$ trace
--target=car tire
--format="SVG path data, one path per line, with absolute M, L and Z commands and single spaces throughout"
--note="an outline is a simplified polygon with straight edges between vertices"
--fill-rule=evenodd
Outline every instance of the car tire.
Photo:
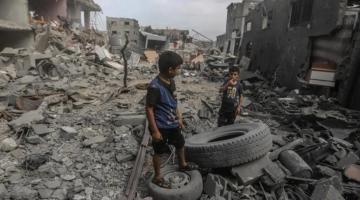
M 202 193 L 203 189 L 203 182 L 202 177 L 199 171 L 195 170 L 186 172 L 179 172 L 175 166 L 167 166 L 161 169 L 161 175 L 166 179 L 174 174 L 174 177 L 178 176 L 179 177 L 186 176 L 188 179 L 185 184 L 180 186 L 178 185 L 173 188 L 169 189 L 163 188 L 153 183 L 152 184 L 153 175 L 151 178 L 148 185 L 149 187 L 149 192 L 151 196 L 155 200 L 195 200 L 199 199 Z
M 194 162 L 204 168 L 213 168 L 230 167 L 253 161 L 266 155 L 272 149 L 272 138 L 269 127 L 263 123 L 242 123 L 218 128 L 210 132 L 197 134 L 188 138 L 185 145 L 187 158 L 190 161 Z

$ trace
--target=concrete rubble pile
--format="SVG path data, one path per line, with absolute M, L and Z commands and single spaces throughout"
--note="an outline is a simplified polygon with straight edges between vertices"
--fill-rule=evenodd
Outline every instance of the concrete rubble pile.
M 59 199 L 94 200 L 120 199 L 128 183 L 139 148 L 146 148 L 146 154 L 136 198 L 149 196 L 147 185 L 152 172 L 150 146 L 144 147 L 141 142 L 145 131 L 144 98 L 148 81 L 158 73 L 154 63 L 140 61 L 139 55 L 131 52 L 135 64 L 129 66 L 129 87 L 123 88 L 122 81 L 124 67 L 122 57 L 110 54 L 104 45 L 107 41 L 94 37 L 94 33 L 65 29 L 57 25 L 38 27 L 34 49 L 23 49 L 5 48 L 0 53 L 0 199 L 28 200 L 39 199 Z M 242 112 L 236 123 L 263 121 L 271 133 L 272 147 L 269 153 L 249 162 L 224 168 L 200 166 L 204 188 L 201 199 L 243 199 L 254 200 L 297 199 L 301 200 L 358 199 L 360 195 L 360 112 L 340 107 L 334 99 L 312 95 L 306 90 L 291 90 L 275 86 L 257 73 L 246 71 L 246 64 L 242 64 L 240 76 L 245 98 Z M 177 80 L 177 96 L 186 127 L 183 131 L 187 139 L 216 128 L 217 115 L 221 100 L 219 92 L 220 84 L 212 81 L 223 81 L 229 67 L 236 59 L 230 55 L 225 57 L 210 52 L 205 66 L 199 70 L 184 70 L 181 77 Z M 167 164 L 172 161 L 166 154 Z
M 306 90 L 292 90 L 274 86 L 259 75 L 245 70 L 240 71 L 245 99 L 241 117 L 237 119 L 237 123 L 262 121 L 270 127 L 273 144 L 272 150 L 265 156 L 247 163 L 227 168 L 215 168 L 209 169 L 201 167 L 200 169 L 204 178 L 204 193 L 201 199 L 237 199 L 266 200 L 275 199 L 324 200 L 337 199 L 355 200 L 360 198 L 360 112 L 344 108 L 338 105 L 335 99 L 308 94 Z M 215 104 L 208 110 L 215 110 L 220 106 Z M 195 155 L 188 154 L 190 158 Z
M 87 199 L 114 199 L 120 196 L 129 176 L 139 145 L 139 141 L 144 131 L 144 120 L 143 105 L 135 102 L 140 102 L 144 95 L 145 91 L 136 89 L 135 83 L 124 90 L 122 84 L 123 68 L 120 57 L 109 54 L 105 48 L 100 46 L 107 41 L 101 40 L 98 35 L 94 40 L 94 32 L 77 31 L 63 28 L 59 25 L 45 25 L 37 28 L 36 43 L 32 49 L 16 49 L 8 47 L 0 51 L 0 163 L 0 199 L 28 200 L 43 199 Z M 149 73 L 142 75 L 141 68 L 133 68 L 128 78 L 130 80 L 149 79 L 145 76 L 154 76 L 154 69 L 145 70 Z

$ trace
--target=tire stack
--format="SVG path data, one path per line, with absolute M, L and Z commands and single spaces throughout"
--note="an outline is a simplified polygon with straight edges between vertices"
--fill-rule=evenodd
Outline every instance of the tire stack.
M 195 135 L 187 139 L 185 144 L 186 154 L 188 160 L 197 164 L 202 168 L 219 168 L 236 166 L 256 160 L 266 155 L 272 149 L 272 138 L 269 127 L 262 123 L 242 123 L 218 128 L 212 131 Z M 203 182 L 201 174 L 196 170 L 185 173 L 189 178 L 189 182 L 181 187 L 168 189 L 162 188 L 150 182 L 149 183 L 149 191 L 154 200 L 194 200 L 199 199 L 203 191 Z M 171 166 L 163 168 L 161 173 L 166 176 L 177 171 L 177 167 Z

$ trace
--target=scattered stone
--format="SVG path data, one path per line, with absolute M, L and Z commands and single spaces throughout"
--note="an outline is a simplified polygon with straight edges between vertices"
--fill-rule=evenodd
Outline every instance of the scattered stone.
M 49 129 L 47 125 L 43 124 L 34 124 L 33 123 L 32 128 L 35 134 L 40 135 L 38 136 L 43 136 L 55 131 L 55 129 L 50 128 Z
M 317 165 L 316 168 L 321 175 L 327 176 L 329 177 L 334 176 L 336 175 L 336 171 L 326 166 Z
M 259 178 L 264 174 L 263 169 L 271 163 L 271 162 L 268 156 L 264 156 L 264 157 L 254 161 L 240 165 L 231 169 L 231 173 L 236 176 L 240 184 L 245 185 L 251 184 L 251 183 L 255 181 Z
M 56 199 L 59 200 L 63 200 L 67 199 L 67 190 L 64 188 L 60 189 L 56 189 L 53 193 L 51 197 Z
M 76 193 L 80 193 L 78 192 L 84 191 L 85 188 L 83 183 L 82 180 L 83 179 L 76 179 L 74 182 L 74 192 Z
M 66 166 L 69 167 L 74 164 L 73 163 L 73 162 L 70 158 L 66 157 L 62 159 L 62 163 Z
M 341 194 L 331 185 L 321 185 L 321 184 L 316 186 L 314 191 L 311 197 L 312 200 L 345 200 Z
M 118 118 L 113 119 L 113 123 L 115 126 L 119 126 L 130 125 L 135 126 L 141 124 L 143 124 L 146 118 L 145 119 L 145 115 L 124 115 L 120 116 L 116 117 Z
M 12 184 L 17 184 L 22 182 L 22 174 L 20 173 L 15 173 L 11 175 L 8 179 L 8 181 Z
M 92 200 L 92 198 L 93 188 L 87 187 L 85 188 L 86 200 Z
M 43 139 L 36 135 L 32 136 L 30 136 L 25 138 L 25 140 L 29 143 L 34 145 L 46 142 L 43 140 Z
M 61 130 L 66 132 L 67 133 L 72 134 L 76 134 L 77 132 L 77 130 L 75 128 L 66 126 L 62 126 L 64 127 L 61 127 Z
M 75 179 L 77 177 L 74 175 L 61 175 L 61 178 L 66 181 L 71 181 Z
M 0 144 L 0 150 L 4 151 L 5 152 L 9 152 L 16 149 L 18 145 L 17 144 L 15 140 L 11 138 L 7 138 L 3 140 L 2 140 Z
M 93 137 L 89 139 L 87 139 L 83 141 L 83 146 L 88 147 L 94 144 L 97 144 L 105 142 L 107 138 L 103 136 L 95 136 L 97 137 Z
M 60 187 L 62 182 L 61 181 L 60 179 L 56 177 L 55 179 L 51 181 L 47 181 L 44 183 L 47 188 L 52 189 L 56 189 Z
M 51 198 L 52 194 L 53 194 L 53 190 L 49 189 L 39 189 L 38 191 L 40 196 L 42 199 L 46 199 Z
M 117 153 L 115 156 L 117 162 L 120 163 L 130 161 L 134 159 L 136 157 L 132 154 L 128 153 Z
M 11 193 L 11 198 L 15 200 L 33 200 L 38 199 L 38 192 L 30 187 L 23 186 L 19 185 L 16 185 L 12 188 Z
M 77 133 L 76 129 L 75 129 L 71 127 L 61 127 L 61 133 L 60 138 L 62 138 L 66 140 L 68 140 L 75 139 L 77 135 Z
M 10 198 L 10 197 L 9 193 L 4 184 L 0 183 L 0 199 L 6 199 Z
M 339 168 L 343 169 L 351 165 L 356 163 L 356 162 L 360 160 L 360 159 L 354 152 L 350 151 L 346 156 L 340 159 L 336 165 Z
M 14 128 L 18 128 L 24 126 L 31 125 L 31 123 L 36 122 L 40 122 L 38 121 L 44 120 L 41 109 L 38 110 L 30 111 L 23 114 L 18 118 L 10 122 L 9 121 L 9 125 L 13 127 Z
M 25 169 L 30 170 L 34 170 L 38 169 L 41 165 L 45 164 L 49 159 L 49 156 L 46 154 L 34 154 L 26 156 L 24 162 L 22 163 L 22 167 Z
M 74 196 L 73 200 L 86 200 L 86 197 L 78 194 L 74 195 Z
M 42 182 L 42 179 L 35 179 L 31 181 L 30 184 L 33 185 L 37 185 Z

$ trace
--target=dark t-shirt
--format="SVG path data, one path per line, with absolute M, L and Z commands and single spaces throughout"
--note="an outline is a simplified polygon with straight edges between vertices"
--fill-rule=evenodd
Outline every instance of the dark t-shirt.
M 148 87 L 147 91 L 146 100 L 146 106 L 150 107 L 154 107 L 159 101 L 160 97 L 160 88 Z M 175 98 L 174 93 L 176 89 L 175 81 L 172 78 L 169 85 L 161 80 L 162 79 L 159 79 L 161 84 L 167 88 Z
M 234 86 L 228 86 L 228 87 L 224 92 L 223 90 L 222 102 L 220 110 L 222 112 L 234 112 L 239 103 L 240 96 L 242 95 L 242 89 L 241 85 L 239 81 L 236 82 L 238 83 Z M 227 79 L 223 85 L 224 87 L 229 80 L 230 79 Z

